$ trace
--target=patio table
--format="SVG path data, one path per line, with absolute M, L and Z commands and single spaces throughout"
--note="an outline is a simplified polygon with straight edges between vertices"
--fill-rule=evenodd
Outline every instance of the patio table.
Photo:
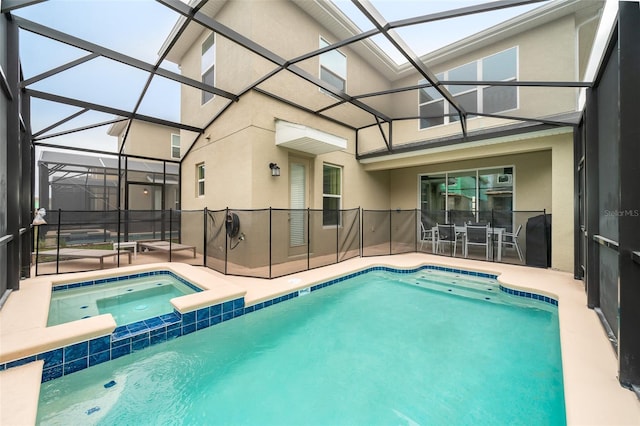
M 496 260 L 501 261 L 502 253 L 502 237 L 507 228 L 500 227 L 489 227 L 488 230 L 490 237 L 492 237 L 498 241 L 497 254 Z M 432 238 L 432 251 L 435 255 L 436 251 L 436 247 L 437 225 L 431 228 L 433 237 Z M 465 226 L 461 226 L 455 225 L 455 233 L 461 235 L 463 239 L 463 243 L 466 236 L 466 230 Z M 491 246 L 493 247 L 493 243 Z

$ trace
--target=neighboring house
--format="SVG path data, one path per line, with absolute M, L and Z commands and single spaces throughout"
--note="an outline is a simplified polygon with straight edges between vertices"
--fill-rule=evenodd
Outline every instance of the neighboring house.
M 338 103 L 334 96 L 283 69 L 228 107 L 228 99 L 185 86 L 181 95 L 182 120 L 204 125 L 211 123 L 191 147 L 183 147 L 181 199 L 182 209 L 265 208 L 364 209 L 483 210 L 545 211 L 552 214 L 552 268 L 573 270 L 574 200 L 573 127 L 553 124 L 578 122 L 578 88 L 452 85 L 448 87 L 456 102 L 477 116 L 466 119 L 467 138 L 463 138 L 460 119 L 433 87 L 403 91 L 388 97 L 362 98 L 365 109 Z M 598 1 L 558 0 L 420 58 L 443 81 L 579 81 L 584 75 L 603 3 Z M 210 1 L 201 12 L 285 58 L 293 58 L 356 34 L 355 25 L 329 1 Z M 237 93 L 275 68 L 272 64 L 222 36 L 192 24 L 166 57 L 179 65 L 183 75 Z M 409 65 L 397 65 L 377 46 L 366 40 L 297 63 L 299 69 L 350 95 L 369 93 L 424 84 L 424 77 Z M 402 119 L 376 126 L 366 107 Z M 315 111 L 334 105 L 319 116 L 283 100 L 292 100 Z M 507 117 L 544 118 L 547 124 L 511 120 Z M 325 214 L 323 226 L 336 225 L 336 219 Z M 280 177 L 271 177 L 272 162 L 280 168 Z M 513 218 L 512 229 L 523 223 Z M 262 89 L 281 97 L 267 96 Z
M 126 134 L 126 141 L 122 154 L 137 156 L 162 160 L 168 160 L 179 161 L 181 157 L 181 150 L 180 131 L 177 129 L 142 121 L 134 120 L 131 125 L 127 134 L 127 129 L 128 121 L 124 119 L 109 126 L 107 133 L 111 136 L 118 137 L 118 150 L 122 149 L 123 140 Z
M 113 124 L 108 129 L 107 134 L 118 138 L 118 150 L 129 157 L 128 173 L 125 178 L 126 186 L 121 204 L 122 208 L 133 210 L 146 210 L 179 209 L 181 204 L 178 192 L 178 184 L 179 166 L 170 162 L 179 162 L 182 152 L 180 130 L 143 121 L 133 120 L 127 132 L 128 121 L 124 120 Z M 165 168 L 162 160 L 167 160 Z M 124 150 L 122 147 L 124 140 Z
M 118 196 L 118 159 L 114 156 L 82 154 L 49 150 L 42 150 L 38 160 L 39 178 L 39 206 L 54 210 L 95 211 L 117 210 L 119 201 L 122 209 L 133 210 L 146 210 L 179 209 L 178 183 L 179 165 L 174 163 L 130 158 L 126 160 L 127 170 L 119 200 Z M 120 167 L 124 168 L 124 160 Z

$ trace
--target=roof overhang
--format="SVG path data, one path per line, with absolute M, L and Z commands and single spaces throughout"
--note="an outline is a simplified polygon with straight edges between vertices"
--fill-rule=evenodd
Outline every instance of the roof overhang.
M 541 138 L 564 134 L 573 133 L 575 127 L 570 124 L 563 126 L 556 126 L 541 124 L 522 123 L 518 125 L 506 126 L 496 131 L 481 131 L 466 138 L 453 137 L 449 138 L 444 138 L 439 142 L 408 144 L 404 147 L 396 148 L 394 153 L 381 152 L 366 154 L 358 159 L 361 164 L 368 165 L 367 171 L 398 169 L 397 162 L 402 161 L 404 167 L 410 167 L 422 164 L 429 164 L 424 160 L 430 156 L 436 159 L 434 155 L 449 152 L 456 152 L 471 148 L 479 148 L 502 144 L 510 144 L 537 138 Z M 548 145 L 530 146 L 529 151 L 549 149 Z M 518 147 L 517 152 L 510 152 L 510 154 L 527 152 Z
M 281 120 L 276 120 L 276 132 L 275 139 L 276 146 L 287 148 L 315 155 L 324 154 L 336 151 L 345 150 L 347 147 L 347 140 L 343 138 L 306 126 Z

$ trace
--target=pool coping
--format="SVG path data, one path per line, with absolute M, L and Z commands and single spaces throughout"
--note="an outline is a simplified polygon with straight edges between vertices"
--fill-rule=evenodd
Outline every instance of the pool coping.
M 259 307 L 264 307 L 287 300 L 300 291 L 375 266 L 384 266 L 395 269 L 411 269 L 427 264 L 469 270 L 497 275 L 499 282 L 511 290 L 545 295 L 559 301 L 558 309 L 561 332 L 563 374 L 565 389 L 565 402 L 568 424 L 636 424 L 640 418 L 640 404 L 633 393 L 621 387 L 616 378 L 616 368 L 617 362 L 595 313 L 586 308 L 586 298 L 582 282 L 574 280 L 570 273 L 460 259 L 452 259 L 422 254 L 403 255 L 353 259 L 339 264 L 298 273 L 268 281 L 243 277 L 224 276 L 209 270 L 196 269 L 210 280 L 220 280 L 244 292 L 245 310 L 249 312 Z M 8 411 L 3 397 L 0 407 L 4 414 Z M 4 372 L 0 372 L 0 383 L 5 384 Z M 119 276 L 126 268 L 114 270 Z M 0 422 L 8 424 L 3 413 Z M 4 345 L 6 336 L 0 334 Z M 77 280 L 79 274 L 73 274 L 73 279 Z M 36 362 L 21 367 L 29 368 Z M 33 410 L 37 410 L 37 398 Z

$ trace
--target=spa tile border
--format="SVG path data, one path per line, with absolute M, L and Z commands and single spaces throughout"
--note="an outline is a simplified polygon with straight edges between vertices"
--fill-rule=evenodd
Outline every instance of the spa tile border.
M 38 360 L 44 360 L 42 382 L 46 382 L 143 349 L 217 324 L 244 315 L 244 298 L 238 298 L 181 314 L 176 310 L 172 313 L 122 326 L 117 327 L 112 334 L 80 342 L 60 348 L 48 351 L 0 365 L 0 371 Z
M 267 300 L 246 307 L 244 297 L 209 306 L 182 314 L 176 310 L 172 313 L 122 326 L 117 327 L 112 334 L 77 343 L 0 365 L 0 371 L 38 360 L 44 360 L 42 383 L 143 349 L 220 323 L 295 298 L 373 271 L 382 271 L 403 274 L 415 273 L 421 270 L 434 270 L 490 279 L 496 279 L 498 275 L 434 265 L 423 265 L 413 269 L 402 269 L 383 266 L 373 266 Z M 514 296 L 537 300 L 558 307 L 558 301 L 551 297 L 535 293 L 512 289 L 500 284 L 501 291 Z M 180 277 L 168 271 L 152 271 L 126 276 L 132 278 L 150 275 L 172 275 L 182 281 Z M 87 285 L 103 284 L 102 279 L 98 279 Z M 108 282 L 118 281 L 117 277 Z
M 150 271 L 118 276 L 102 278 L 66 284 L 55 285 L 51 288 L 53 292 L 83 287 L 106 284 L 131 279 L 141 278 L 151 276 L 157 276 L 166 275 L 172 277 L 196 292 L 201 292 L 204 290 L 186 279 L 168 270 L 159 270 L 157 271 Z

